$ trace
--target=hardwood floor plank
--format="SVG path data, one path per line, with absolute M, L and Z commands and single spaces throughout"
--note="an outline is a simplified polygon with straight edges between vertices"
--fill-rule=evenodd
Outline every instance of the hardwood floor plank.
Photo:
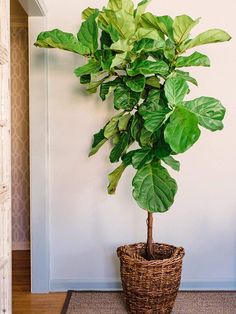
M 60 314 L 66 295 L 66 293 L 33 294 L 30 293 L 30 251 L 13 251 L 12 257 L 13 291 L 13 314 Z

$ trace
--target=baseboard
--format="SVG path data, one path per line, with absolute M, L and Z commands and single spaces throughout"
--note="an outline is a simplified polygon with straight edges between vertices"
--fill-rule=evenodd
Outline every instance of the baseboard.
M 29 250 L 30 248 L 30 242 L 28 241 L 24 242 L 13 242 L 12 245 L 12 250 Z
M 80 280 L 60 280 L 50 280 L 50 292 L 59 292 L 71 290 L 77 290 L 82 291 L 86 290 L 93 291 L 117 291 L 122 290 L 121 283 L 118 281 L 96 282 Z M 189 282 L 182 282 L 180 289 L 182 291 L 236 291 L 236 282 L 231 281 L 207 282 L 200 282 L 193 281 Z

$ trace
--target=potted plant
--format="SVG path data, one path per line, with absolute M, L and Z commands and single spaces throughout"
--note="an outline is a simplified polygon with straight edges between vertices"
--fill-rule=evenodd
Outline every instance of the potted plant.
M 98 89 L 102 100 L 106 100 L 112 94 L 114 98 L 114 108 L 117 112 L 94 136 L 90 156 L 94 155 L 106 142 L 110 142 L 112 147 L 109 157 L 111 163 L 121 162 L 109 176 L 108 194 L 114 194 L 120 179 L 127 166 L 133 166 L 137 171 L 132 182 L 134 198 L 140 207 L 147 211 L 147 242 L 123 246 L 117 250 L 121 263 L 121 276 L 128 312 L 133 313 L 171 313 L 179 287 L 184 249 L 153 242 L 153 213 L 165 213 L 173 203 L 178 186 L 166 169 L 166 165 L 178 171 L 181 165 L 174 157 L 190 148 L 199 138 L 201 132 L 199 126 L 214 132 L 222 129 L 225 110 L 219 100 L 211 97 L 201 97 L 185 101 L 185 96 L 190 92 L 190 84 L 197 85 L 197 81 L 181 68 L 195 66 L 210 66 L 209 57 L 199 52 L 187 53 L 191 49 L 201 45 L 231 40 L 229 34 L 219 29 L 212 29 L 190 38 L 191 29 L 200 22 L 186 15 L 177 16 L 173 19 L 169 16 L 156 16 L 149 12 L 145 13 L 149 0 L 142 0 L 135 9 L 132 0 L 109 0 L 107 7 L 102 9 L 88 8 L 82 12 L 83 22 L 77 36 L 57 29 L 40 33 L 35 44 L 39 47 L 64 49 L 86 57 L 86 64 L 76 69 L 75 73 L 80 79 L 80 84 L 86 84 L 88 93 L 96 93 Z

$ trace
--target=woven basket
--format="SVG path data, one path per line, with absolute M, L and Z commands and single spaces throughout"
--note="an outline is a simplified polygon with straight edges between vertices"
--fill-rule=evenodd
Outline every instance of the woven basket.
M 118 248 L 117 252 L 121 265 L 121 277 L 128 313 L 137 314 L 166 314 L 171 313 L 178 291 L 181 279 L 182 264 L 182 260 L 184 256 L 184 249 L 165 244 L 154 244 L 154 254 L 156 259 L 149 261 L 144 258 L 146 243 L 137 243 L 139 244 L 126 245 Z

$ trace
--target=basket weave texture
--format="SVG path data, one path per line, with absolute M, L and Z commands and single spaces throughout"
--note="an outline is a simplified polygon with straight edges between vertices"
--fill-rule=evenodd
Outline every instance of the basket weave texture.
M 137 314 L 167 314 L 171 313 L 178 292 L 181 279 L 182 265 L 182 260 L 185 254 L 183 248 L 179 248 L 166 244 L 154 244 L 154 254 L 156 259 L 149 261 L 144 258 L 146 243 L 139 243 L 137 244 L 125 245 L 117 249 L 117 254 L 120 259 L 121 279 L 128 313 Z

